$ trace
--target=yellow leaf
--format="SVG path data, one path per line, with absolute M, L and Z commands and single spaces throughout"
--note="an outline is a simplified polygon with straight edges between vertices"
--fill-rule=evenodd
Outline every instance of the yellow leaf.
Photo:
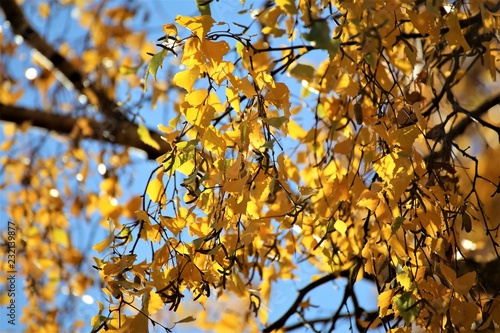
M 362 193 L 359 198 L 360 198 L 357 203 L 358 206 L 366 208 L 372 211 L 375 211 L 380 201 L 380 199 L 377 194 L 367 189 L 365 189 Z
M 164 303 L 160 296 L 155 292 L 152 289 L 149 293 L 149 300 L 148 304 L 147 309 L 148 314 L 150 315 L 154 314 L 164 307 Z
M 351 154 L 353 149 L 354 143 L 351 139 L 346 139 L 336 144 L 333 150 L 336 154 L 337 153 L 348 156 L 350 154 Z
M 397 274 L 396 278 L 398 282 L 405 290 L 406 291 L 410 291 L 413 281 L 413 277 L 411 272 L 409 268 L 405 266 L 401 272 Z
M 456 279 L 454 285 L 453 284 L 454 290 L 455 290 L 465 296 L 468 295 L 469 292 L 476 280 L 476 272 L 472 271 L 467 273 Z
M 201 44 L 201 50 L 206 58 L 211 62 L 214 67 L 217 67 L 222 61 L 223 57 L 229 50 L 228 44 L 224 41 L 215 42 L 207 40 L 204 40 Z
M 241 112 L 240 101 L 240 99 L 237 90 L 233 87 L 227 87 L 226 90 L 226 94 L 228 101 L 235 111 L 239 112 L 237 113 Z
M 108 224 L 110 229 L 110 233 L 108 237 L 106 239 L 99 243 L 94 245 L 93 248 L 95 250 L 99 252 L 100 253 L 101 252 L 109 246 L 114 239 L 114 231 L 115 227 L 113 222 L 109 219 L 108 220 Z
M 466 53 L 470 48 L 470 47 L 465 39 L 461 30 L 459 20 L 456 12 L 452 10 L 448 15 L 446 22 L 449 28 L 449 32 L 444 35 L 450 46 L 461 46 Z
M 385 317 L 388 313 L 388 309 L 391 304 L 392 304 L 393 295 L 393 291 L 394 290 L 390 289 L 379 294 L 378 299 L 379 313 L 381 317 Z
M 124 207 L 123 213 L 124 217 L 131 218 L 135 218 L 135 212 L 139 210 L 142 202 L 142 198 L 139 196 L 133 196 Z
M 153 178 L 149 183 L 147 187 L 147 193 L 153 202 L 165 204 L 166 202 L 166 198 L 164 186 L 162 180 L 158 178 Z
M 224 139 L 221 134 L 213 125 L 209 125 L 206 129 L 201 141 L 204 148 L 214 153 L 219 156 L 223 156 L 223 155 L 226 150 L 226 144 Z
M 176 323 L 185 323 L 192 322 L 196 320 L 196 318 L 192 316 L 187 316 L 189 317 L 186 317 L 180 320 L 175 322 Z
M 355 97 L 358 93 L 358 87 L 357 85 L 348 74 L 343 74 L 340 78 L 334 90 L 340 94 L 344 93 L 352 97 Z
M 60 245 L 64 247 L 64 248 L 68 248 L 69 246 L 69 238 L 68 233 L 64 230 L 60 228 L 54 228 L 52 231 L 52 237 L 55 242 Z
M 269 92 L 266 96 L 266 99 L 278 108 L 280 108 L 285 111 L 285 116 L 289 116 L 290 100 L 290 92 L 287 86 L 284 83 L 281 82 L 277 83 L 273 83 L 273 85 L 268 85 Z
M 245 185 L 247 180 L 245 177 L 244 179 L 240 179 L 226 182 L 223 187 L 223 190 L 227 192 L 240 193 L 245 187 Z
M 138 312 L 132 320 L 131 320 L 129 325 L 128 326 L 126 321 L 125 325 L 121 328 L 128 327 L 126 331 L 130 332 L 147 333 L 149 332 L 149 318 L 144 313 L 140 312 Z
M 180 72 L 176 73 L 172 81 L 174 85 L 184 88 L 187 92 L 191 92 L 193 88 L 194 82 L 198 79 L 199 75 L 199 67 L 195 66 L 194 68 L 190 69 Z
M 247 98 L 251 98 L 256 95 L 255 89 L 253 85 L 249 80 L 247 77 L 240 79 L 237 77 L 232 75 L 228 75 L 229 79 L 232 85 L 239 91 L 244 94 Z
M 334 224 L 334 228 L 344 236 L 346 235 L 347 226 L 345 222 L 341 220 L 336 220 L 336 222 Z
M 290 137 L 294 139 L 300 139 L 304 138 L 307 134 L 307 131 L 306 131 L 298 124 L 293 120 L 290 118 L 287 125 L 288 132 Z
M 159 143 L 154 140 L 150 135 L 149 130 L 143 125 L 139 123 L 138 126 L 138 134 L 142 142 L 158 150 L 160 149 L 160 147 Z
M 308 298 L 304 301 L 300 302 L 299 306 L 303 309 L 306 309 L 310 307 L 311 306 L 310 302 L 310 298 Z
M 208 97 L 208 91 L 205 89 L 202 89 L 198 90 L 194 90 L 189 93 L 185 96 L 185 100 L 192 106 L 198 106 L 204 104 L 206 100 Z
M 454 285 L 453 284 L 455 281 L 456 277 L 456 273 L 453 269 L 448 266 L 443 262 L 440 262 L 439 268 L 440 268 L 442 274 L 446 279 L 450 285 Z
M 48 3 L 44 2 L 39 5 L 39 13 L 42 18 L 46 19 L 50 14 L 50 7 Z
M 212 91 L 209 95 L 208 97 L 207 104 L 214 108 L 216 112 L 221 112 L 225 110 L 225 108 L 220 101 L 220 100 L 216 93 Z
M 176 26 L 173 24 L 164 24 L 162 27 L 162 29 L 168 37 L 169 36 L 177 36 L 178 33 L 177 30 Z
M 179 15 L 176 17 L 176 21 L 178 24 L 187 28 L 197 35 L 202 40 L 210 30 L 213 25 L 215 21 L 212 17 L 207 15 L 191 17 Z
M 115 192 L 115 189 L 117 185 L 117 178 L 115 177 L 110 177 L 103 179 L 100 184 L 100 191 L 113 196 Z
M 160 216 L 161 225 L 169 229 L 174 235 L 178 235 L 183 228 L 187 226 L 187 222 L 186 218 L 181 217 L 181 216 L 173 218 L 170 217 Z
M 276 5 L 277 5 L 284 11 L 288 14 L 290 15 L 294 15 L 298 13 L 297 8 L 295 4 L 295 0 L 276 0 Z

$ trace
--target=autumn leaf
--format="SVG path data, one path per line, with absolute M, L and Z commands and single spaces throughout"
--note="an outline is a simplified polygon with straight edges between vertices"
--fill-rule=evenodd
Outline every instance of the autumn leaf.
M 162 29 L 166 36 L 177 36 L 178 32 L 176 26 L 173 24 L 164 24 L 162 27 Z
M 139 124 L 138 127 L 138 134 L 141 140 L 142 141 L 146 144 L 158 150 L 160 150 L 160 145 L 152 138 L 148 129 L 148 128 L 141 124 Z
M 200 38 L 204 38 L 205 36 L 210 30 L 212 26 L 215 22 L 211 16 L 207 15 L 192 17 L 178 15 L 176 18 L 176 22 L 180 25 L 190 30 L 194 33 Z
M 152 180 L 148 185 L 147 189 L 147 193 L 151 200 L 158 203 L 165 203 L 166 199 L 165 196 L 165 192 L 163 183 L 161 179 L 157 177 Z
M 110 232 L 108 237 L 99 243 L 95 244 L 93 247 L 93 249 L 100 253 L 107 249 L 109 245 L 113 242 L 115 238 L 114 231 L 115 226 L 113 222 L 112 221 L 108 219 L 108 224 Z

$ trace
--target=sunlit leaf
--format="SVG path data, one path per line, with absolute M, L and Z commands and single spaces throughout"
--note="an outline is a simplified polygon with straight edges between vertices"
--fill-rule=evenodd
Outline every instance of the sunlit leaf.
M 177 36 L 178 33 L 177 28 L 175 25 L 170 23 L 171 24 L 164 24 L 162 27 L 163 32 L 168 36 Z
M 344 221 L 340 220 L 336 220 L 336 222 L 334 224 L 334 228 L 344 236 L 346 235 L 347 227 L 346 223 Z
M 160 178 L 156 177 L 150 181 L 147 187 L 147 193 L 151 200 L 158 203 L 163 202 L 166 200 L 164 186 L 162 181 Z
M 200 38 L 204 38 L 205 36 L 210 30 L 215 21 L 211 16 L 207 15 L 192 17 L 178 15 L 176 18 L 176 22 L 180 25 L 190 30 L 194 33 Z
M 104 251 L 114 240 L 115 239 L 114 232 L 115 227 L 114 223 L 110 220 L 108 218 L 108 223 L 110 230 L 109 236 L 104 240 L 99 243 L 95 244 L 92 248 L 100 253 Z
M 158 150 L 160 149 L 160 147 L 159 143 L 154 140 L 151 136 L 149 131 L 148 128 L 143 125 L 139 123 L 138 126 L 138 134 L 140 139 L 146 144 Z

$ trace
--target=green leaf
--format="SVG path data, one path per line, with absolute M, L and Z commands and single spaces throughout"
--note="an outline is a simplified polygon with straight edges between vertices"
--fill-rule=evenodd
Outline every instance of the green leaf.
M 330 28 L 326 20 L 315 20 L 308 34 L 304 34 L 304 38 L 309 41 L 310 41 L 312 45 L 319 49 L 323 49 L 328 51 L 330 59 L 334 58 L 338 51 L 340 43 L 340 39 L 333 39 L 330 33 Z
M 276 141 L 277 140 L 273 139 L 269 141 L 265 141 L 267 142 L 260 147 L 260 148 L 264 148 L 268 149 L 273 150 L 274 146 L 274 144 Z
M 193 242 L 194 247 L 195 245 L 195 250 L 199 250 L 202 246 L 205 240 L 205 237 L 201 237 L 201 238 L 194 239 Z
M 416 303 L 416 301 L 413 295 L 413 292 L 409 291 L 395 297 L 394 299 L 394 303 L 401 314 L 406 324 L 411 324 L 415 320 L 418 315 L 420 311 L 420 307 Z
M 315 70 L 316 69 L 312 66 L 298 63 L 291 71 L 290 69 L 290 75 L 295 78 L 299 80 L 304 80 L 311 81 L 314 76 Z
M 278 116 L 280 117 L 264 118 L 263 119 L 264 121 L 271 126 L 276 128 L 278 129 L 284 124 L 289 121 L 289 118 L 284 116 Z
M 402 224 L 405 220 L 405 218 L 400 216 L 398 217 L 397 217 L 393 225 L 392 226 L 392 235 L 393 235 L 398 231 Z
M 210 1 L 206 0 L 196 0 L 197 6 L 198 9 L 201 15 L 211 15 Z
M 162 49 L 162 50 L 154 55 L 148 65 L 145 77 L 144 87 L 144 91 L 146 91 L 148 78 L 150 73 L 152 74 L 155 80 L 156 80 L 156 75 L 159 67 L 161 67 L 164 59 L 166 56 L 168 52 L 166 49 Z
M 236 49 L 237 53 L 239 56 L 243 56 L 243 51 L 245 47 L 244 44 L 238 41 L 236 44 Z
M 194 140 L 184 141 L 178 142 L 176 145 L 177 149 L 185 153 L 192 153 L 196 148 L 199 143 L 199 140 L 197 139 L 192 139 Z

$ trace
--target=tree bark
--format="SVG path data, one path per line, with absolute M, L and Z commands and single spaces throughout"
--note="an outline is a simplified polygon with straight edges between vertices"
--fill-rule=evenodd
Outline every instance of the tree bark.
M 56 132 L 63 135 L 68 135 L 74 131 L 76 126 L 85 122 L 92 131 L 86 136 L 81 138 L 87 138 L 103 142 L 107 142 L 121 145 L 126 147 L 135 148 L 142 150 L 146 153 L 149 159 L 155 159 L 162 154 L 170 151 L 171 147 L 157 132 L 150 130 L 150 135 L 160 146 L 159 150 L 144 143 L 139 137 L 136 125 L 128 121 L 113 121 L 107 128 L 101 123 L 91 118 L 76 118 L 48 112 L 43 110 L 30 109 L 11 105 L 7 105 L 0 103 L 0 120 L 21 124 L 28 121 L 33 126 Z

